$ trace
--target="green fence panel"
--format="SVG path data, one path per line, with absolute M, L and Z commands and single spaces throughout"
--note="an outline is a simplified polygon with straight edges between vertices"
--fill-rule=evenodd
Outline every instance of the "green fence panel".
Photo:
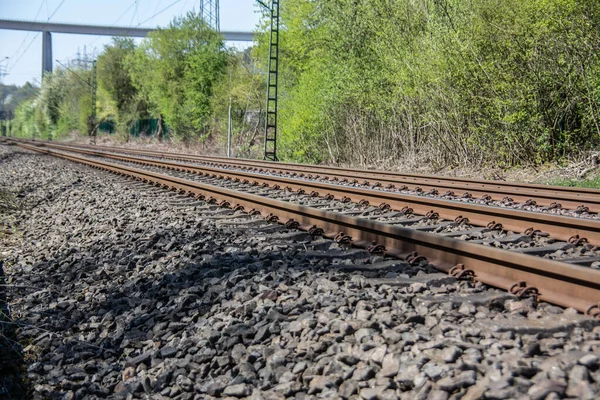
M 107 120 L 103 121 L 99 124 L 98 131 L 101 132 L 112 134 L 116 132 L 116 125 L 114 121 L 110 120 Z
M 140 119 L 131 124 L 129 130 L 130 136 L 136 137 L 143 136 L 149 137 L 156 136 L 159 130 L 159 119 Z M 163 121 L 162 127 L 163 133 L 163 137 L 168 137 L 168 131 L 166 126 Z

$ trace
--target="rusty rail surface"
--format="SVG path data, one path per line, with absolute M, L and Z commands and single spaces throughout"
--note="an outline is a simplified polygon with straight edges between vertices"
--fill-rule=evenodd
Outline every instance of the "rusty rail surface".
M 470 224 L 477 226 L 501 228 L 520 233 L 541 231 L 549 234 L 556 239 L 573 242 L 585 240 L 596 245 L 600 245 L 600 221 L 591 219 L 576 218 L 547 213 L 541 213 L 441 199 L 338 185 L 292 178 L 286 178 L 236 170 L 225 170 L 218 168 L 187 164 L 174 161 L 143 159 L 135 156 L 113 154 L 84 147 L 76 148 L 55 144 L 45 143 L 45 147 L 54 148 L 151 166 L 217 177 L 226 177 L 255 183 L 269 187 L 287 188 L 296 191 L 302 191 L 339 200 L 375 205 L 388 204 L 393 210 L 411 209 L 415 214 L 426 215 L 435 212 L 442 218 L 450 221 L 466 218 Z
M 522 203 L 532 201 L 542 206 L 561 206 L 568 209 L 576 209 L 583 205 L 593 212 L 600 213 L 600 189 L 579 188 L 510 182 L 495 180 L 481 180 L 453 177 L 448 177 L 419 174 L 408 174 L 389 171 L 382 171 L 315 165 L 261 161 L 246 159 L 233 159 L 221 157 L 195 155 L 147 150 L 141 150 L 107 146 L 94 146 L 94 148 L 108 151 L 141 155 L 183 161 L 213 163 L 217 165 L 244 168 L 252 168 L 257 172 L 271 172 L 293 175 L 301 177 L 309 175 L 341 180 L 357 180 L 372 186 L 377 185 L 386 186 L 391 185 L 413 189 L 420 188 L 424 191 L 454 192 L 458 195 L 464 196 L 483 197 L 489 196 L 494 200 L 501 200 L 508 197 L 517 202 Z M 69 147 L 91 148 L 86 145 L 69 144 Z M 41 144 L 50 143 L 43 141 L 34 141 Z
M 287 227 L 300 229 L 332 238 L 342 233 L 351 237 L 350 244 L 361 248 L 384 250 L 386 254 L 409 260 L 418 259 L 417 255 L 424 256 L 437 269 L 461 278 L 472 276 L 483 283 L 510 291 L 518 296 L 533 295 L 542 300 L 566 307 L 572 307 L 591 316 L 600 317 L 600 271 L 468 242 L 374 221 L 321 210 L 255 195 L 125 166 L 22 143 L 16 143 L 21 147 L 105 170 L 166 188 L 193 195 L 210 203 L 218 202 L 222 206 L 253 213 L 259 213 L 271 222 L 285 223 Z

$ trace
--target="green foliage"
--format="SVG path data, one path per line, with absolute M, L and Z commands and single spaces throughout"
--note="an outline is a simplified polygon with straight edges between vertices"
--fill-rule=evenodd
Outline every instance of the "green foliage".
M 554 160 L 599 144 L 600 64 L 595 47 L 600 41 L 600 3 L 587 0 L 475 0 L 467 2 L 456 0 L 332 0 L 324 3 L 307 0 L 289 0 L 282 3 L 281 74 L 280 130 L 282 156 L 289 159 L 377 164 L 393 164 L 397 159 L 439 165 L 492 163 L 506 165 Z M 266 58 L 267 41 L 261 38 L 257 53 Z
M 208 125 L 213 115 L 211 105 L 214 85 L 224 77 L 229 56 L 225 50 L 222 36 L 208 27 L 198 16 L 190 13 L 184 17 L 175 19 L 168 28 L 154 32 L 137 48 L 131 39 L 117 38 L 98 56 L 97 65 L 98 84 L 96 109 L 98 122 L 108 118 L 117 122 L 119 130 L 128 134 L 130 125 L 137 120 L 154 116 L 165 120 L 179 138 L 188 143 L 194 138 L 205 136 L 211 131 Z M 91 68 L 69 67 L 44 76 L 44 85 L 35 102 L 23 103 L 15 129 L 22 130 L 19 134 L 30 137 L 41 134 L 56 138 L 73 131 L 87 134 L 92 107 L 90 82 Z
M 28 100 L 22 103 L 15 109 L 15 117 L 12 121 L 11 128 L 11 133 L 13 136 L 20 137 L 34 138 L 38 136 L 34 121 L 36 105 L 34 100 Z
M 559 161 L 600 144 L 600 60 L 596 52 L 600 38 L 600 2 L 586 0 L 375 0 L 284 0 L 280 35 L 279 158 L 299 161 L 345 163 L 391 167 L 398 162 L 444 167 L 461 164 L 506 166 Z M 260 156 L 264 113 L 269 26 L 266 12 L 255 46 L 250 52 L 225 51 L 222 37 L 192 13 L 176 19 L 166 28 L 152 33 L 138 48 L 130 39 L 117 39 L 98 56 L 98 116 L 118 122 L 118 130 L 127 133 L 130 124 L 142 118 L 163 118 L 178 140 L 188 143 L 195 140 L 224 149 L 227 138 L 228 112 L 231 103 L 234 155 L 250 157 Z M 55 137 L 74 130 L 86 132 L 91 103 L 87 68 L 72 72 L 60 69 L 44 78 L 44 87 L 34 101 L 22 102 L 14 126 L 29 135 L 51 135 Z
M 223 76 L 227 63 L 227 54 L 224 49 L 224 43 L 221 35 L 208 27 L 204 21 L 193 13 L 188 13 L 185 17 L 175 19 L 168 28 L 153 32 L 142 43 L 134 54 L 126 60 L 134 85 L 148 102 L 152 110 L 163 115 L 167 124 L 174 129 L 174 135 L 188 144 L 193 137 L 207 133 L 207 124 L 210 113 L 210 102 L 214 83 Z
M 551 180 L 546 184 L 550 185 L 561 186 L 575 187 L 588 188 L 600 189 L 600 177 L 596 176 L 597 177 L 593 177 L 584 179 L 566 179 L 568 178 Z
M 261 157 L 263 148 L 260 142 L 263 134 L 264 124 L 263 120 L 259 117 L 263 112 L 265 97 L 266 83 L 262 74 L 257 73 L 250 51 L 240 52 L 231 51 L 228 56 L 227 70 L 223 77 L 215 83 L 211 100 L 211 107 L 212 113 L 210 122 L 211 132 L 216 139 L 217 144 L 220 149 L 226 149 L 228 124 L 229 105 L 231 104 L 232 113 L 232 126 L 233 138 L 232 142 L 233 154 L 238 157 Z
M 131 38 L 114 38 L 112 45 L 106 45 L 102 54 L 99 55 L 97 61 L 97 74 L 98 84 L 101 89 L 106 91 L 117 108 L 120 112 L 126 109 L 128 104 L 135 99 L 137 92 L 131 80 L 131 78 L 125 66 L 126 58 L 132 56 L 135 50 L 135 44 Z
M 147 103 L 139 94 L 137 89 L 134 85 L 130 72 L 127 66 L 127 59 L 133 57 L 136 50 L 135 42 L 130 38 L 113 38 L 112 44 L 105 46 L 104 51 L 97 58 L 97 75 L 99 90 L 99 98 L 106 100 L 100 102 L 102 110 L 99 115 L 99 120 L 109 118 L 115 122 L 121 132 L 125 132 L 128 137 L 129 127 L 135 120 L 148 117 Z
M 36 96 L 39 90 L 39 88 L 28 82 L 22 86 L 10 85 L 4 85 L 0 83 L 0 119 L 9 119 L 13 117 L 17 106 L 23 102 Z

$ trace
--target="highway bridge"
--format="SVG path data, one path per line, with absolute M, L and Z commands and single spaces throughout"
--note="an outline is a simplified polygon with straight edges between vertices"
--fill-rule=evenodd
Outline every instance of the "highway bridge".
M 31 31 L 38 31 L 43 33 L 42 60 L 42 72 L 52 71 L 52 33 L 75 34 L 96 35 L 117 36 L 140 37 L 145 37 L 149 32 L 157 30 L 159 28 L 141 27 L 127 27 L 73 24 L 50 22 L 15 20 L 0 19 L 0 29 Z M 252 41 L 254 34 L 251 32 L 235 31 L 220 31 L 226 41 Z

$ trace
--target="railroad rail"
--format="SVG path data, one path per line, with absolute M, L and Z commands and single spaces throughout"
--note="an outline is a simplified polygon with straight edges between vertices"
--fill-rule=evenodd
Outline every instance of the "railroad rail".
M 572 307 L 591 316 L 600 317 L 600 271 L 595 269 L 506 250 L 419 230 L 377 221 L 369 218 L 359 217 L 279 200 L 262 195 L 217 186 L 158 172 L 146 170 L 61 150 L 36 146 L 22 142 L 14 142 L 21 147 L 105 170 L 192 195 L 208 202 L 262 216 L 272 222 L 284 223 L 290 228 L 297 228 L 340 241 L 347 244 L 368 249 L 373 252 L 380 252 L 412 262 L 417 262 L 424 257 L 437 269 L 460 278 L 474 278 L 486 284 L 508 290 L 519 296 L 533 295 L 542 300 L 566 307 Z M 232 171 L 221 171 L 223 176 Z M 230 176 L 229 180 L 241 179 Z M 168 168 L 182 168 L 172 165 Z
M 92 148 L 75 147 L 46 143 L 44 147 L 73 151 L 84 154 L 168 169 L 218 177 L 226 176 L 243 181 L 251 182 L 268 187 L 281 187 L 339 200 L 365 204 L 380 205 L 385 204 L 394 210 L 409 210 L 413 214 L 426 216 L 436 213 L 439 218 L 452 221 L 467 220 L 472 225 L 532 234 L 539 232 L 544 232 L 559 240 L 570 242 L 585 241 L 595 245 L 600 245 L 600 221 L 591 219 L 575 218 L 553 214 L 532 212 L 514 209 L 495 207 L 474 203 L 470 203 L 391 192 L 285 177 L 274 176 L 238 170 L 225 170 L 221 168 L 181 163 L 176 161 L 155 160 L 128 155 L 122 155 L 96 150 Z
M 274 173 L 294 177 L 311 179 L 316 177 L 338 182 L 361 182 L 364 186 L 377 187 L 388 187 L 400 190 L 414 190 L 425 193 L 445 193 L 456 198 L 478 198 L 488 201 L 497 201 L 508 200 L 512 203 L 543 206 L 556 209 L 585 210 L 600 214 L 600 189 L 579 188 L 510 182 L 495 180 L 481 180 L 420 174 L 408 174 L 389 171 L 378 171 L 328 166 L 321 166 L 240 159 L 145 150 L 129 149 L 110 146 L 94 146 L 100 150 L 173 160 L 210 164 L 216 167 L 235 167 L 259 173 Z M 70 147 L 90 148 L 89 146 L 69 144 Z M 47 144 L 48 142 L 35 141 L 41 144 Z

